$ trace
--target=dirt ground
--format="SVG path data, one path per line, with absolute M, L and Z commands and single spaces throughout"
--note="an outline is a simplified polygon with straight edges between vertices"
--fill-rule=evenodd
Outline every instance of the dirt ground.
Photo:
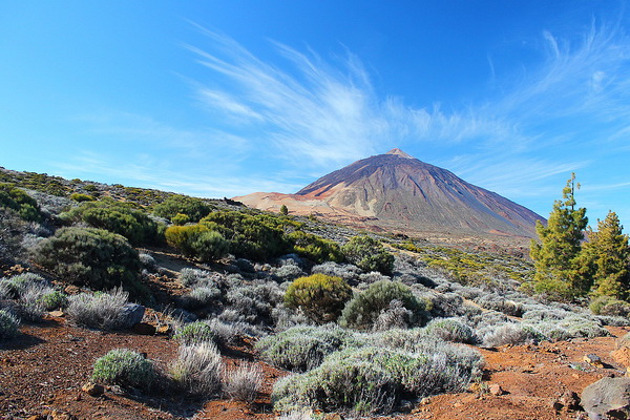
M 0 419 L 45 419 L 46 415 L 57 420 L 74 418 L 81 419 L 168 419 L 191 418 L 225 420 L 254 419 L 259 420 L 275 418 L 270 403 L 270 393 L 274 382 L 285 373 L 261 362 L 265 379 L 263 388 L 254 404 L 225 400 L 215 400 L 204 403 L 178 395 L 165 395 L 155 392 L 150 396 L 130 393 L 111 387 L 101 396 L 94 398 L 81 390 L 82 385 L 89 379 L 94 361 L 113 348 L 128 348 L 142 352 L 163 367 L 176 355 L 177 344 L 166 336 L 129 333 L 108 333 L 72 327 L 63 317 L 48 316 L 42 324 L 21 326 L 22 336 L 0 343 Z M 470 392 L 430 397 L 411 409 L 411 413 L 395 415 L 396 418 L 441 420 L 474 419 L 576 419 L 577 413 L 557 404 L 570 392 L 580 393 L 589 384 L 605 376 L 623 376 L 626 368 L 615 361 L 611 355 L 615 348 L 615 339 L 627 332 L 629 328 L 610 328 L 612 336 L 563 342 L 500 348 L 496 350 L 481 350 L 486 362 L 483 381 L 472 386 Z M 256 360 L 247 347 L 229 351 L 225 359 L 228 366 Z M 604 366 L 597 368 L 582 361 L 587 353 L 601 356 Z M 490 394 L 493 383 L 500 386 L 499 395 Z

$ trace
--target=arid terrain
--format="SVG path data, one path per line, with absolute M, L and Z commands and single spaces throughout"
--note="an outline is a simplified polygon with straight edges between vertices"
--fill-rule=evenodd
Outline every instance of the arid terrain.
M 164 364 L 177 352 L 177 344 L 164 335 L 151 336 L 134 333 L 105 333 L 73 327 L 62 317 L 48 315 L 41 325 L 24 326 L 20 339 L 0 346 L 0 410 L 3 419 L 46 419 L 45 415 L 55 413 L 54 419 L 74 418 L 81 419 L 169 419 L 188 418 L 196 412 L 199 419 L 233 420 L 248 419 L 275 419 L 270 403 L 270 392 L 275 379 L 287 374 L 260 361 L 264 374 L 264 386 L 253 404 L 222 399 L 201 403 L 182 396 L 159 397 L 145 397 L 110 388 L 102 396 L 92 397 L 80 389 L 89 379 L 94 361 L 110 349 L 125 347 L 145 353 L 150 358 Z M 626 328 L 610 328 L 611 336 L 554 343 L 544 342 L 537 345 L 503 346 L 496 349 L 482 351 L 485 361 L 483 381 L 473 384 L 469 392 L 431 397 L 410 408 L 412 413 L 399 414 L 395 418 L 444 420 L 467 419 L 505 420 L 510 419 L 575 419 L 579 411 L 553 404 L 566 404 L 568 392 L 579 394 L 585 387 L 605 376 L 623 376 L 625 369 L 622 359 L 615 359 L 611 354 L 615 349 L 615 340 L 630 330 Z M 256 360 L 256 354 L 245 344 L 225 357 L 227 364 Z M 584 355 L 598 354 L 604 363 L 603 369 L 584 363 Z M 495 384 L 500 386 L 502 395 L 493 395 L 489 389 Z
M 604 377 L 623 377 L 630 363 L 629 340 L 620 341 L 630 330 L 623 303 L 613 301 L 611 312 L 591 311 L 584 303 L 554 302 L 532 292 L 533 265 L 525 249 L 471 239 L 469 247 L 449 247 L 405 235 L 365 233 L 309 217 L 269 213 L 248 209 L 231 200 L 204 200 L 157 191 L 56 178 L 38 174 L 3 171 L 0 217 L 0 418 L 39 420 L 106 419 L 273 419 L 290 420 L 358 418 L 459 419 L 584 419 L 580 397 L 586 387 Z M 110 358 L 123 353 L 149 372 L 131 369 L 117 376 L 107 374 L 128 362 Z

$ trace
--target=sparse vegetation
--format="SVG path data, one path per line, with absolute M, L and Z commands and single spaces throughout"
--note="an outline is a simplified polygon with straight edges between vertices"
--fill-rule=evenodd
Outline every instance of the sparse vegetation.
M 401 235 L 388 235 L 387 242 L 400 250 L 388 251 L 375 234 L 356 236 L 353 230 L 291 215 L 270 214 L 237 207 L 231 200 L 202 200 L 155 191 L 85 181 L 14 175 L 3 178 L 0 170 L 0 181 L 5 181 L 37 211 L 39 219 L 23 219 L 15 206 L 0 204 L 0 266 L 6 278 L 0 278 L 0 336 L 4 346 L 30 346 L 39 328 L 67 328 L 63 322 L 49 321 L 62 314 L 45 312 L 63 308 L 70 324 L 107 331 L 125 329 L 130 292 L 134 298 L 145 296 L 149 287 L 156 301 L 142 301 L 150 308 L 134 334 L 120 334 L 138 350 L 152 353 L 155 348 L 135 347 L 145 337 L 173 350 L 179 345 L 179 355 L 171 360 L 156 359 L 156 365 L 138 353 L 123 348 L 109 353 L 94 364 L 93 380 L 126 388 L 134 397 L 148 385 L 184 396 L 193 403 L 216 397 L 259 403 L 261 380 L 265 394 L 275 373 L 262 374 L 259 360 L 294 373 L 276 382 L 272 401 L 281 418 L 318 417 L 334 411 L 356 415 L 407 411 L 425 396 L 466 390 L 472 379 L 487 387 L 479 375 L 482 359 L 472 345 L 491 347 L 609 335 L 605 325 L 627 326 L 630 312 L 624 271 L 627 240 L 613 214 L 589 236 L 593 243 L 581 245 L 579 268 L 593 274 L 593 287 L 576 295 L 555 295 L 549 290 L 536 294 L 531 262 L 509 253 L 440 247 Z M 103 334 L 114 342 L 110 332 L 82 331 L 73 335 Z M 19 333 L 20 321 L 25 336 L 13 342 L 7 339 Z M 28 179 L 40 192 L 22 190 Z M 585 305 L 588 297 L 593 315 L 574 304 Z M 70 198 L 54 197 L 42 191 L 55 191 Z M 566 303 L 548 303 L 547 298 L 562 298 Z M 171 248 L 158 244 L 163 233 Z M 32 250 L 32 265 L 25 259 L 26 250 Z M 149 396 L 161 405 L 162 394 Z M 616 258 L 604 259 L 603 248 Z M 568 196 L 560 207 L 570 208 Z M 154 208 L 159 217 L 146 213 Z M 225 365 L 220 352 L 230 359 Z M 45 316 L 46 323 L 33 324 Z

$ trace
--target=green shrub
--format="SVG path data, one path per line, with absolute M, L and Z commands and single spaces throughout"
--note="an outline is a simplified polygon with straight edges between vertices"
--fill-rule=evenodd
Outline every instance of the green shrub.
M 47 311 L 51 311 L 63 308 L 67 306 L 68 302 L 68 298 L 66 294 L 59 291 L 54 290 L 50 292 L 45 294 L 41 298 L 41 302 Z
M 401 302 L 403 307 L 411 311 L 412 315 L 411 324 L 421 322 L 424 315 L 425 306 L 424 303 L 416 298 L 408 287 L 401 283 L 387 280 L 383 280 L 374 283 L 365 291 L 357 295 L 351 300 L 347 304 L 342 313 L 340 320 L 340 324 L 351 328 L 362 329 L 368 329 L 372 327 L 383 310 L 387 309 L 392 301 L 397 300 Z
M 287 306 L 291 308 L 299 308 L 312 320 L 319 323 L 334 321 L 340 316 L 345 304 L 352 296 L 352 290 L 346 282 L 338 277 L 334 277 L 323 274 L 314 274 L 310 276 L 298 278 L 290 284 L 284 296 L 284 301 Z
M 74 193 L 70 195 L 70 199 L 75 201 L 78 202 L 82 202 L 93 201 L 97 200 L 93 196 L 85 194 L 79 193 Z
M 310 370 L 321 364 L 325 356 L 339 349 L 346 344 L 353 342 L 351 333 L 338 328 L 314 327 L 293 327 L 276 335 L 265 337 L 258 342 L 256 347 L 264 358 L 277 367 L 289 370 L 302 372 Z
M 185 345 L 196 344 L 206 342 L 215 342 L 216 340 L 215 334 L 210 325 L 205 322 L 200 321 L 196 321 L 185 325 L 180 329 L 178 331 L 174 338 Z
M 622 316 L 626 317 L 630 316 L 630 303 L 620 300 L 610 296 L 598 296 L 590 303 L 589 307 L 593 313 L 598 315 L 617 316 Z
M 318 264 L 328 261 L 341 262 L 344 260 L 344 256 L 338 244 L 333 241 L 319 237 L 319 236 L 301 231 L 298 230 L 293 232 L 288 235 L 288 239 L 293 243 L 294 252 L 309 259 Z
M 5 338 L 10 338 L 16 336 L 19 332 L 19 320 L 11 314 L 4 310 L 0 310 L 0 339 Z
M 0 207 L 5 207 L 17 212 L 22 219 L 28 221 L 40 221 L 42 217 L 36 200 L 30 197 L 27 193 L 20 189 L 9 184 L 0 184 Z
M 473 343 L 474 339 L 474 332 L 470 327 L 457 319 L 449 318 L 443 318 L 439 319 L 434 319 L 427 324 L 426 329 L 427 334 L 431 335 L 446 341 L 461 343 Z
M 179 213 L 177 214 L 171 218 L 171 222 L 175 225 L 180 226 L 182 226 L 190 222 L 190 217 L 185 214 Z
M 284 231 L 285 221 L 280 220 L 276 217 L 260 214 L 249 214 L 237 211 L 216 211 L 203 218 L 200 223 L 206 226 L 211 230 L 217 230 L 229 239 L 229 252 L 237 257 L 247 258 L 259 261 L 281 255 L 291 250 L 290 242 L 285 238 Z
M 213 231 L 205 231 L 199 233 L 192 242 L 191 246 L 197 258 L 201 261 L 208 262 L 216 260 L 226 255 L 229 249 L 229 243 L 219 232 Z
M 34 252 L 34 261 L 38 264 L 54 273 L 59 277 L 74 284 L 89 287 L 96 290 L 109 290 L 120 286 L 134 294 L 141 296 L 146 294 L 144 287 L 138 280 L 138 276 L 141 266 L 137 251 L 131 247 L 124 237 L 102 229 L 70 227 L 58 230 L 54 236 L 41 241 Z
M 110 199 L 97 202 L 83 202 L 80 206 L 62 214 L 62 219 L 72 222 L 82 221 L 95 228 L 104 229 L 121 235 L 127 238 L 132 244 L 153 244 L 161 241 L 158 234 L 158 225 L 143 212 L 135 208 L 129 203 L 118 202 Z
M 349 411 L 361 414 L 370 413 L 390 413 L 403 396 L 417 399 L 441 393 L 460 392 L 467 388 L 471 380 L 478 375 L 481 364 L 481 357 L 476 351 L 474 355 L 463 352 L 462 358 L 454 354 L 449 356 L 438 347 L 433 348 L 431 352 L 407 352 L 395 349 L 368 346 L 358 348 L 354 347 L 332 354 L 318 367 L 304 374 L 290 376 L 278 382 L 274 387 L 272 398 L 276 410 L 283 412 L 298 410 L 305 407 L 326 412 L 337 411 Z
M 154 207 L 154 213 L 158 216 L 171 220 L 181 214 L 187 216 L 191 222 L 197 222 L 210 213 L 214 208 L 201 199 L 180 195 L 173 195 Z M 178 219 L 181 220 L 181 216 Z
M 348 241 L 342 248 L 342 250 L 348 260 L 362 269 L 366 271 L 378 271 L 384 274 L 389 275 L 393 272 L 394 256 L 385 250 L 382 244 L 378 241 L 368 236 L 355 236 Z
M 109 352 L 94 363 L 93 368 L 92 380 L 96 382 L 119 385 L 124 387 L 145 388 L 149 388 L 157 376 L 152 363 L 137 352 L 126 349 L 116 349 Z
M 166 240 L 168 244 L 180 250 L 185 256 L 193 258 L 203 262 L 210 262 L 226 255 L 229 249 L 230 244 L 219 232 L 211 230 L 206 225 L 196 224 L 198 225 L 176 226 L 172 226 L 167 229 L 165 233 Z

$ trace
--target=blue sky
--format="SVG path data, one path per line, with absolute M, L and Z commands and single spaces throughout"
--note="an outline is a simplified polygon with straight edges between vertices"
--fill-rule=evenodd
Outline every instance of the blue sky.
M 573 170 L 582 186 L 577 196 L 578 204 L 587 208 L 592 225 L 612 208 L 630 228 L 630 18 L 627 1 L 539 0 L 473 1 L 456 0 L 424 1 L 278 1 L 72 1 L 0 1 L 0 166 L 110 183 L 162 189 L 206 197 L 229 197 L 257 191 L 294 192 L 319 177 L 361 158 L 399 148 L 425 162 L 449 169 L 471 183 L 498 192 L 546 217 Z

